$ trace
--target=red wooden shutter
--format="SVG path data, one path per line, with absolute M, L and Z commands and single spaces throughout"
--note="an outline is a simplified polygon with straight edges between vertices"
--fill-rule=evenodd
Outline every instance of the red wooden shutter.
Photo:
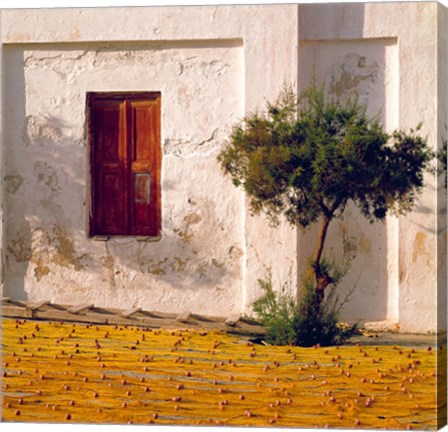
M 125 94 L 89 94 L 91 142 L 92 148 L 92 198 L 91 235 L 124 235 L 159 236 L 161 229 L 161 188 L 160 184 L 161 162 L 160 132 L 161 106 L 159 93 Z
M 156 236 L 160 234 L 160 167 L 161 163 L 160 140 L 160 98 L 156 97 L 150 100 L 130 100 L 129 105 L 128 125 L 131 132 L 130 145 L 130 215 L 130 234 Z
M 94 233 L 100 235 L 116 235 L 123 234 L 126 230 L 127 223 L 126 158 L 126 135 L 125 112 L 125 101 L 121 100 L 95 100 L 93 110 L 94 168 L 94 204 Z

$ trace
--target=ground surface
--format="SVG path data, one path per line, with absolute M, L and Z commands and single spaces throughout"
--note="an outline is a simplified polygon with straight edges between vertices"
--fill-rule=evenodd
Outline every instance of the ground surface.
M 352 346 L 321 348 L 273 347 L 253 344 L 245 340 L 214 331 L 177 330 L 173 331 L 4 319 L 2 323 L 3 334 L 2 383 L 1 392 L 4 421 L 163 424 L 186 424 L 353 428 L 432 429 L 437 428 L 436 397 L 436 366 L 439 353 L 435 348 L 387 345 Z M 446 374 L 440 382 L 446 383 Z

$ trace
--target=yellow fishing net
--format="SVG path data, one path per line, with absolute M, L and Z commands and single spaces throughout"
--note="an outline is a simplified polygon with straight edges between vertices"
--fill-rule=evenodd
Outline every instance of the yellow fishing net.
M 389 346 L 352 346 L 320 348 L 278 347 L 254 345 L 246 340 L 214 331 L 180 330 L 176 331 L 33 321 L 18 321 L 6 319 L 2 321 L 2 421 L 165 424 L 231 425 L 350 428 L 433 429 L 437 428 L 436 395 L 438 350 L 426 348 L 417 349 Z

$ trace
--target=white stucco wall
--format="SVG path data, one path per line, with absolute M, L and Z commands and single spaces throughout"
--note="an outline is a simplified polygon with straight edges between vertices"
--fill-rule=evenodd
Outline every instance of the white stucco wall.
M 271 272 L 276 285 L 289 280 L 294 287 L 314 246 L 313 231 L 303 235 L 285 223 L 273 229 L 263 216 L 251 216 L 244 194 L 222 175 L 215 159 L 234 122 L 276 97 L 284 82 L 304 89 L 313 78 L 325 84 L 328 91 L 339 96 L 356 90 L 372 114 L 382 110 L 381 118 L 387 129 L 415 127 L 420 121 L 432 147 L 443 137 L 448 103 L 444 90 L 447 72 L 446 9 L 435 3 L 336 4 L 25 10 L 2 10 L 0 27 L 3 93 L 0 114 L 2 120 L 3 196 L 3 295 L 34 301 L 47 299 L 57 303 L 93 303 L 100 306 L 179 312 L 186 311 L 216 315 L 251 312 L 251 303 L 261 294 L 256 281 Z M 347 290 L 358 280 L 356 289 L 343 312 L 343 319 L 368 321 L 404 331 L 437 331 L 436 303 L 445 301 L 440 295 L 441 285 L 446 284 L 446 233 L 444 192 L 434 177 L 428 176 L 428 185 L 412 214 L 399 218 L 389 217 L 386 224 L 369 225 L 353 208 L 348 208 L 343 220 L 332 223 L 327 254 L 357 253 L 343 289 Z M 154 243 L 128 238 L 99 241 L 87 238 L 89 203 L 89 146 L 86 127 L 86 91 L 160 91 L 162 95 L 162 239 Z
M 51 287 L 51 298 L 58 302 L 71 303 L 75 293 L 78 300 L 114 305 L 147 303 L 145 307 L 174 308 L 182 300 L 183 306 L 204 308 L 204 301 L 210 294 L 227 310 L 240 303 L 241 257 L 244 240 L 241 224 L 231 222 L 240 217 L 239 190 L 229 188 L 216 163 L 216 155 L 225 132 L 241 113 L 239 89 L 241 49 L 239 42 L 224 42 L 215 46 L 184 44 L 150 46 L 143 44 L 24 45 L 3 50 L 7 62 L 5 103 L 11 106 L 4 118 L 10 126 L 5 135 L 7 142 L 14 143 L 13 150 L 6 152 L 6 177 L 8 220 L 8 284 L 17 288 L 25 281 L 24 291 L 36 299 L 48 296 L 48 282 Z M 163 233 L 161 241 L 150 243 L 127 239 L 113 239 L 105 242 L 86 239 L 88 156 L 86 141 L 85 96 L 87 91 L 142 90 L 161 90 L 163 105 L 162 123 L 163 137 Z
M 297 27 L 295 6 L 268 7 L 140 8 L 85 10 L 4 11 L 2 15 L 3 35 L 5 105 L 5 148 L 6 270 L 4 293 L 15 298 L 32 300 L 49 299 L 56 303 L 92 302 L 99 306 L 126 308 L 137 306 L 151 310 L 178 312 L 185 311 L 221 315 L 244 311 L 251 298 L 248 294 L 262 269 L 274 262 L 271 257 L 286 252 L 294 264 L 296 239 L 291 228 L 285 228 L 282 236 L 261 218 L 246 225 L 247 213 L 244 195 L 223 176 L 216 161 L 216 157 L 233 124 L 249 110 L 261 106 L 278 91 L 276 83 L 295 80 L 297 39 L 294 32 Z M 127 238 L 98 241 L 87 238 L 89 183 L 89 152 L 86 128 L 86 91 L 160 91 L 162 95 L 162 239 L 156 243 Z M 261 231 L 270 248 L 249 243 Z M 281 24 L 284 30 L 279 36 L 274 29 Z M 266 28 L 266 32 L 254 32 L 253 28 Z M 273 275 L 283 273 L 280 265 Z

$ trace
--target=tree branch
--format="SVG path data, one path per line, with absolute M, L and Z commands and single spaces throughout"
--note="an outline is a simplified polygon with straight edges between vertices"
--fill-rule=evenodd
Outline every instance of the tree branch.
M 320 230 L 318 240 L 318 244 L 316 250 L 313 264 L 313 268 L 315 273 L 316 278 L 316 282 L 320 282 L 318 280 L 322 275 L 320 266 L 320 262 L 322 257 L 324 245 L 328 229 L 329 223 L 330 225 L 331 218 L 324 216 L 323 222 Z
M 344 200 L 343 198 L 339 198 L 334 201 L 332 206 L 331 207 L 330 211 L 331 215 L 332 218 L 335 212 L 342 203 Z
M 330 219 L 332 218 L 332 214 L 330 210 L 324 202 L 323 199 L 319 199 L 318 204 L 319 202 L 319 206 L 320 206 L 325 217 Z

